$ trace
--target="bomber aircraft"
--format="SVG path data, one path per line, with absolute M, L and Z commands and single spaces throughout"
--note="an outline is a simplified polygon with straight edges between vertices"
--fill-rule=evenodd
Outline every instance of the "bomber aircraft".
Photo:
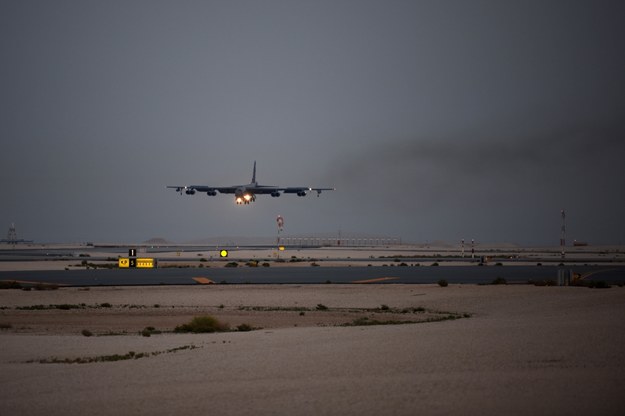
M 295 194 L 301 197 L 305 196 L 312 191 L 316 191 L 318 196 L 324 191 L 332 191 L 336 188 L 322 188 L 304 187 L 300 186 L 296 187 L 284 187 L 261 185 L 256 181 L 256 161 L 254 161 L 253 173 L 251 183 L 243 185 L 225 186 L 187 185 L 166 186 L 169 188 L 173 188 L 182 195 L 183 192 L 188 195 L 193 195 L 197 192 L 204 192 L 210 196 L 214 196 L 218 194 L 234 194 L 236 204 L 248 204 L 256 200 L 256 195 L 264 194 L 268 194 L 274 197 L 279 197 L 282 193 L 287 194 Z

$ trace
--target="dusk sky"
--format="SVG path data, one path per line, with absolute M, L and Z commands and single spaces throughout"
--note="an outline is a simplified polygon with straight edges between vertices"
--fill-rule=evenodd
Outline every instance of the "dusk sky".
M 595 244 L 625 244 L 625 1 L 362 1 L 61 1 L 0 1 L 0 193 L 0 236 L 4 239 L 11 222 L 16 224 L 18 237 L 43 242 L 140 242 L 156 236 L 180 243 L 216 236 L 275 236 L 277 214 L 285 218 L 285 234 L 338 233 L 398 237 L 407 242 L 459 241 L 502 242 L 530 245 L 558 245 L 560 236 L 560 209 L 567 212 L 567 237 Z M 294 195 L 260 196 L 250 206 L 236 206 L 232 195 L 180 195 L 165 186 L 196 184 L 223 186 L 249 183 L 256 159 L 258 181 L 263 185 L 337 187 L 336 191 L 300 198 Z

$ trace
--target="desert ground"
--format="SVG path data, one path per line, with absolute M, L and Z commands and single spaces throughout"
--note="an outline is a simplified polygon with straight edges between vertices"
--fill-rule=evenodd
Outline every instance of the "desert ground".
M 65 288 L 44 291 L 0 290 L 0 415 L 135 414 L 252 414 L 259 415 L 378 414 L 410 415 L 417 414 L 622 414 L 625 410 L 625 288 L 540 287 L 525 285 L 339 285 L 238 285 Z M 229 324 L 232 331 L 200 334 L 172 332 L 176 327 L 205 314 Z M 244 323 L 249 331 L 236 330 Z

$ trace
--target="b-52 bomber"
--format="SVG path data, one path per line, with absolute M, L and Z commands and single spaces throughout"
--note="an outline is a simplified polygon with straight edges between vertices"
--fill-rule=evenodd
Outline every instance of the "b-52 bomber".
M 282 193 L 287 194 L 295 194 L 300 197 L 306 196 L 310 191 L 316 191 L 318 196 L 324 191 L 332 191 L 336 188 L 318 188 L 297 186 L 295 187 L 284 187 L 261 185 L 256 181 L 256 161 L 254 161 L 253 173 L 251 183 L 243 185 L 225 186 L 189 185 L 185 185 L 167 186 L 167 188 L 172 188 L 181 194 L 193 195 L 197 192 L 204 192 L 210 196 L 216 196 L 218 193 L 223 194 L 234 194 L 236 204 L 248 204 L 256 200 L 256 195 L 268 194 L 274 197 L 279 197 Z

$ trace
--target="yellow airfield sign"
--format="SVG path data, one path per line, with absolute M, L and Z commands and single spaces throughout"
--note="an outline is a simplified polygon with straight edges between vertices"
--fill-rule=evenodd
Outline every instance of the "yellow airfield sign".
M 155 260 L 152 258 L 137 258 L 136 261 L 136 267 L 139 268 L 154 268 L 155 266 Z
M 118 268 L 156 268 L 156 263 L 155 259 L 151 258 L 118 258 Z

